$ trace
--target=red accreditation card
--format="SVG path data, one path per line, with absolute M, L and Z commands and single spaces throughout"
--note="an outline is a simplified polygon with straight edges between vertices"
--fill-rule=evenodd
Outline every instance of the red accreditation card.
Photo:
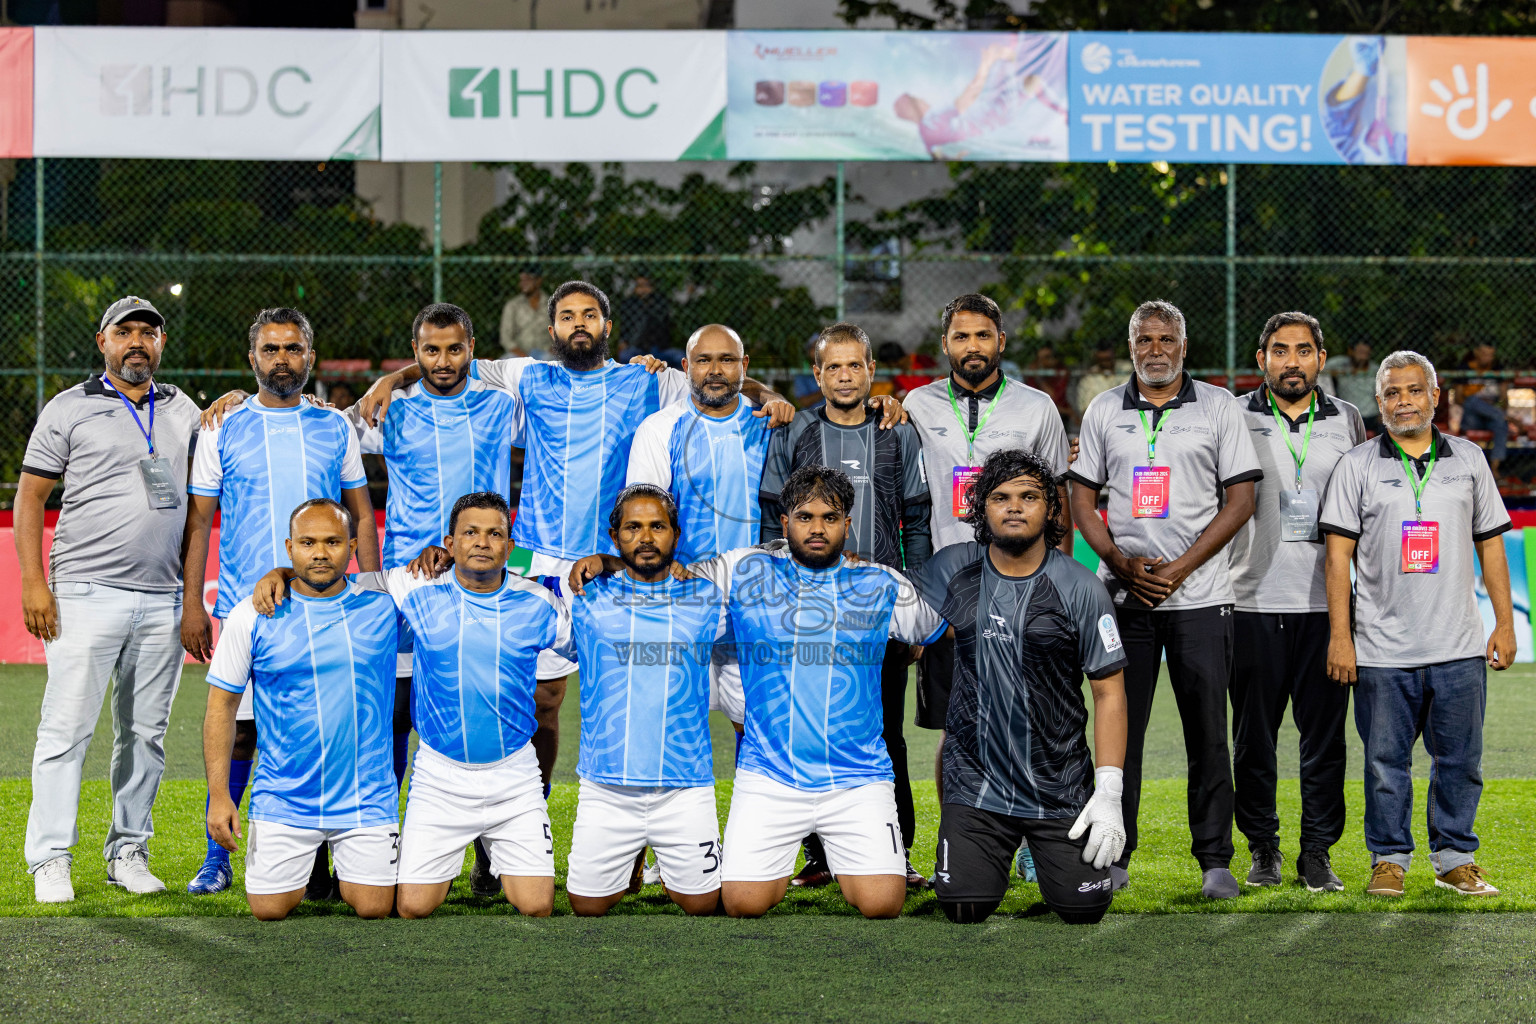
M 1402 573 L 1436 573 L 1438 569 L 1438 522 L 1407 521 L 1402 523 L 1401 569 Z
M 1133 472 L 1132 501 L 1134 518 L 1167 518 L 1169 514 L 1169 491 L 1171 471 L 1169 467 L 1134 467 Z
M 981 467 L 961 466 L 954 466 L 952 476 L 952 513 L 957 519 L 968 513 L 967 492 L 971 484 L 979 475 L 981 471 Z

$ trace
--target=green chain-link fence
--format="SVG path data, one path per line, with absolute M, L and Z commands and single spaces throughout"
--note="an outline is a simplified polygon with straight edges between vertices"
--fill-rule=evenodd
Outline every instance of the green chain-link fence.
M 247 381 L 245 328 L 261 306 L 292 304 L 312 315 L 321 360 L 385 361 L 409 356 L 408 325 L 417 308 L 437 297 L 463 305 L 476 321 L 481 355 L 500 353 L 497 325 L 524 269 L 537 269 L 549 284 L 577 274 L 608 288 L 618 304 L 616 348 L 626 343 L 625 313 L 636 276 L 647 276 L 670 310 L 669 342 L 677 346 L 700 323 L 723 321 L 742 331 L 760 376 L 789 378 L 817 327 L 842 314 L 866 324 L 877 344 L 935 353 L 938 309 L 960 291 L 987 291 L 1008 311 L 1011 358 L 1028 369 L 1038 347 L 1048 343 L 1067 368 L 1086 365 L 1097 342 L 1123 343 L 1127 315 L 1142 298 L 1164 297 L 1184 308 L 1190 322 L 1190 365 L 1215 378 L 1249 371 L 1257 330 L 1271 312 L 1300 308 L 1320 317 L 1336 360 L 1353 342 L 1420 349 L 1450 370 L 1474 341 L 1492 341 L 1511 371 L 1536 361 L 1536 170 L 1504 168 L 1320 167 L 1197 165 L 876 164 L 496 167 L 497 195 L 463 245 L 444 245 L 443 210 L 464 198 L 443 193 L 442 174 L 422 226 L 385 222 L 357 193 L 357 165 L 309 163 L 52 159 L 0 162 L 0 317 L 0 395 L 9 429 L 0 456 L 0 478 L 13 482 L 39 404 L 100 365 L 93 338 L 101 309 L 118 294 L 142 293 L 167 314 L 170 339 L 160 376 L 203 397 Z

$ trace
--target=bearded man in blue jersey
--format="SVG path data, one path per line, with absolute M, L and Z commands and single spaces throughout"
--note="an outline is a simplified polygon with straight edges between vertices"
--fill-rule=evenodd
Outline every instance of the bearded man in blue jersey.
M 400 622 L 389 595 L 360 588 L 345 573 L 357 546 L 350 512 L 335 500 L 314 498 L 299 505 L 289 518 L 287 549 L 293 568 L 292 599 L 269 617 L 259 616 L 250 597 L 233 605 L 212 660 L 203 733 L 208 792 L 207 831 L 224 851 L 235 852 L 241 833 L 239 812 L 228 789 L 237 709 L 247 688 L 253 691 L 260 757 L 253 782 L 246 845 L 246 894 L 253 914 L 260 920 L 284 919 L 303 899 L 317 850 L 328 844 L 335 858 L 341 896 L 362 918 L 387 917 L 393 907 L 399 847 L 398 804 L 390 760 L 390 723 Z

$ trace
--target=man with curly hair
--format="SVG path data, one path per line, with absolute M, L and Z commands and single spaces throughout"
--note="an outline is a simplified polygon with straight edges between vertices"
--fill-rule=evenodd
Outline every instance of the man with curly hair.
M 1090 571 L 1056 548 L 1063 535 L 1058 480 L 1042 456 L 1016 449 L 991 453 L 970 487 L 964 519 L 976 540 L 940 549 L 919 574 L 919 594 L 955 632 L 954 676 L 943 759 L 943 803 L 936 856 L 935 889 L 943 912 L 954 923 L 979 923 L 996 910 L 1007 890 L 1010 863 L 1021 839 L 1029 841 L 1045 905 L 1068 923 L 1097 923 L 1113 898 L 1109 866 L 1126 841 L 1120 802 L 1127 730 L 1123 672 L 1126 662 L 1108 590 Z M 1088 715 L 1080 685 L 1084 674 L 1090 679 L 1095 712 L 1093 752 L 1086 738 Z

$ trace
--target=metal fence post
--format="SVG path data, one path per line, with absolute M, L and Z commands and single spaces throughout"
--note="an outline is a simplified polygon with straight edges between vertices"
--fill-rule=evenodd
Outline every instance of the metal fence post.
M 836 315 L 835 319 L 840 322 L 845 318 L 845 270 L 846 264 L 845 231 L 845 166 L 843 161 L 837 161 L 836 166 L 835 189 L 835 256 L 836 276 L 835 303 Z
M 1236 394 L 1235 370 L 1236 366 L 1236 266 L 1237 244 L 1236 219 L 1236 187 L 1237 165 L 1231 163 L 1227 164 L 1226 216 L 1226 372 L 1228 389 Z
M 434 162 L 433 197 L 434 201 L 433 218 L 433 302 L 443 302 L 443 255 L 442 232 L 442 162 Z
M 44 157 L 34 157 L 35 180 L 34 187 L 34 250 L 35 306 L 34 310 L 35 386 L 36 409 L 40 416 L 45 403 L 45 302 L 44 259 L 45 237 L 44 212 Z

